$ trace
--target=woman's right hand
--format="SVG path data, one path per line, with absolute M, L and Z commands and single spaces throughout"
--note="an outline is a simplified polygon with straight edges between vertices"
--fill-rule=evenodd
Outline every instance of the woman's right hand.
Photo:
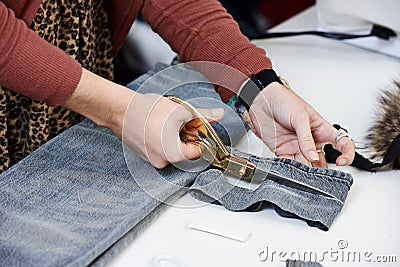
M 201 150 L 195 145 L 190 143 L 185 143 L 180 140 L 179 133 L 183 126 L 194 119 L 192 113 L 180 105 L 174 102 L 169 99 L 156 94 L 142 94 L 136 93 L 131 102 L 125 116 L 123 131 L 123 142 L 132 148 L 144 159 L 148 161 L 157 168 L 163 168 L 170 162 L 177 162 L 200 157 Z M 223 109 L 201 109 L 200 111 L 210 122 L 223 118 Z

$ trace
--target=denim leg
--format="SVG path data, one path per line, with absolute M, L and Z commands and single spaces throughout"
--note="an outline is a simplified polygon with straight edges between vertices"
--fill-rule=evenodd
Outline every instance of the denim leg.
M 177 192 L 171 191 L 171 186 L 159 187 L 156 198 L 150 196 L 139 187 L 131 175 L 126 165 L 121 143 L 108 129 L 98 127 L 87 119 L 51 141 L 2 175 L 0 180 L 0 262 L 6 266 L 84 266 L 89 264 L 160 205 L 160 200 L 166 199 Z M 171 166 L 159 172 L 165 179 L 174 184 L 184 186 L 192 182 L 197 173 L 179 171 Z M 134 161 L 140 161 L 142 174 L 152 180 L 155 174 L 153 166 L 134 155 Z
M 101 265 L 112 255 L 124 247 L 127 241 L 134 237 L 164 209 L 162 202 L 180 195 L 185 191 L 184 187 L 193 182 L 197 173 L 180 170 L 171 165 L 158 172 L 149 164 L 122 146 L 121 142 L 108 129 L 95 125 L 90 120 L 86 120 L 56 137 L 16 165 L 0 175 L 0 265 L 11 266 L 85 266 L 97 259 L 96 263 Z M 204 106 L 222 105 L 211 84 L 205 82 L 203 76 L 196 77 L 196 71 L 179 66 L 172 69 L 173 78 L 163 75 L 153 75 L 158 71 L 169 66 L 161 65 L 128 86 L 148 92 L 164 93 L 158 90 L 165 88 L 173 88 L 172 93 L 182 98 L 204 97 L 195 101 Z M 216 126 L 218 132 L 228 144 L 236 142 L 245 132 L 242 122 L 232 121 L 236 114 L 230 107 L 224 107 L 227 114 L 233 116 L 225 116 L 224 121 Z M 125 162 L 140 166 L 139 174 L 149 181 L 157 180 L 158 175 L 170 183 L 150 184 L 152 195 L 147 194 L 136 182 L 138 177 L 132 177 L 132 172 Z M 186 78 L 183 85 L 178 76 Z M 187 80 L 191 75 L 195 75 L 195 79 Z M 213 103 L 208 99 L 217 99 Z
M 110 244 L 110 247 L 103 253 L 96 258 L 90 265 L 94 267 L 107 266 L 107 264 L 111 262 L 118 254 L 120 252 L 126 247 L 150 225 L 156 218 L 162 214 L 162 213 L 169 205 L 161 203 L 153 210 L 143 219 L 135 225 L 124 235 L 116 242 L 114 244 Z M 181 190 L 171 195 L 167 200 L 168 203 L 172 203 L 175 201 L 185 193 L 186 193 L 186 190 Z

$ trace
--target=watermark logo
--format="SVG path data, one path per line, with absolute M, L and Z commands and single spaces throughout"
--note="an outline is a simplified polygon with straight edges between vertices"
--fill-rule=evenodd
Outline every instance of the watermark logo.
M 297 251 L 295 250 L 277 250 L 267 245 L 264 249 L 259 252 L 258 259 L 263 262 L 284 262 L 287 260 L 294 260 L 320 262 L 320 263 L 327 262 L 357 263 L 397 263 L 397 255 L 384 255 L 375 253 L 372 251 L 367 249 L 361 250 L 353 249 L 349 248 L 349 241 L 342 239 L 337 241 L 336 247 L 320 251 L 312 250 Z

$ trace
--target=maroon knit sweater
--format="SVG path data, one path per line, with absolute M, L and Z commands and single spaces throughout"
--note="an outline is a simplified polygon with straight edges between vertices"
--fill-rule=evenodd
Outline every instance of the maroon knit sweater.
M 271 64 L 264 51 L 250 43 L 246 37 L 241 34 L 237 24 L 217 0 L 210 0 L 105 0 L 111 26 L 115 53 L 119 50 L 135 18 L 140 13 L 154 30 L 162 36 L 179 55 L 183 61 L 211 61 L 228 65 L 239 70 L 248 76 L 266 68 L 271 68 Z M 37 100 L 45 100 L 51 105 L 60 105 L 73 93 L 80 79 L 81 73 L 81 65 L 58 48 L 48 43 L 29 28 L 32 21 L 42 0 L 0 0 L 0 85 Z M 229 99 L 232 93 L 222 88 L 219 92 L 224 101 Z

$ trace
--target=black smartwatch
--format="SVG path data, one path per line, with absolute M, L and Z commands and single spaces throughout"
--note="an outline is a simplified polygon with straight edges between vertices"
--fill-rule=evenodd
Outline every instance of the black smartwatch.
M 238 96 L 239 100 L 243 103 L 247 110 L 249 110 L 252 103 L 259 93 L 267 86 L 273 82 L 277 82 L 283 85 L 288 88 L 290 88 L 286 81 L 275 73 L 274 69 L 264 69 L 258 73 L 251 76 L 245 83 L 242 87 L 240 91 Z

